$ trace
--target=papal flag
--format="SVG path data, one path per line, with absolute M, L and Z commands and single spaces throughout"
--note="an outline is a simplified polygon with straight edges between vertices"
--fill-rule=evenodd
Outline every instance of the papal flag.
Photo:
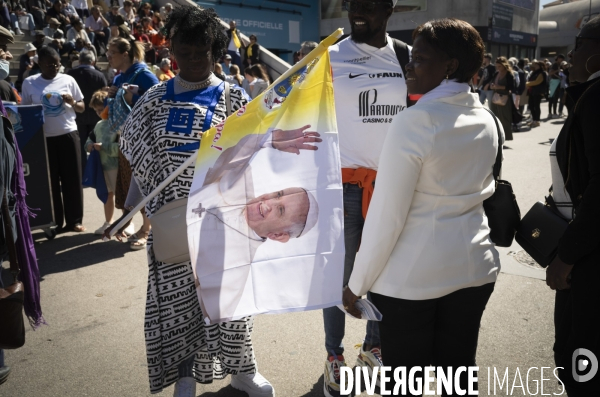
M 191 260 L 197 281 L 197 291 L 207 322 L 215 323 L 261 313 L 276 313 L 317 309 L 340 304 L 344 256 L 342 188 L 332 80 L 328 48 L 342 35 L 339 29 L 276 81 L 261 95 L 233 114 L 224 122 L 204 133 L 198 155 L 187 211 L 188 238 Z

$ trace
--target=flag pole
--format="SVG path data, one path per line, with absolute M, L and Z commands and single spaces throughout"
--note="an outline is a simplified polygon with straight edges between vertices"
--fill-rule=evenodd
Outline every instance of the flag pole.
M 150 193 L 126 216 L 114 227 L 113 226 L 109 234 L 112 238 L 117 232 L 121 228 L 139 211 L 151 200 L 155 197 L 190 166 L 194 165 L 197 157 L 197 150 L 176 170 L 172 173 L 158 186 Z M 322 53 L 327 51 L 328 47 L 334 44 L 343 34 L 343 29 L 339 28 L 325 39 L 321 41 L 318 47 L 282 75 L 265 90 L 266 92 L 280 82 L 288 78 L 297 71 L 311 62 Z M 261 95 L 257 98 L 263 97 Z M 107 241 L 106 237 L 104 240 Z
M 175 179 L 180 175 L 190 166 L 194 165 L 197 157 L 197 152 L 194 152 L 179 168 L 172 173 L 157 187 L 147 196 L 126 216 L 114 227 L 112 229 L 109 235 L 113 237 L 116 232 L 121 228 L 139 211 L 151 200 L 156 196 L 164 189 Z

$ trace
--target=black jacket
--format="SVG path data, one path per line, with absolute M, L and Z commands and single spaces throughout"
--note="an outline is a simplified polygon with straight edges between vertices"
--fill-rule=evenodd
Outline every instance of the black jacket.
M 575 210 L 575 218 L 569 225 L 559 244 L 558 254 L 561 260 L 568 264 L 575 264 L 585 257 L 592 253 L 600 254 L 600 234 L 597 229 L 600 222 L 600 114 L 597 107 L 600 102 L 600 77 L 587 82 L 567 88 L 567 107 L 569 111 L 568 117 L 557 139 L 557 159 L 561 173 Z
M 526 74 L 524 71 L 517 67 L 516 66 L 514 70 L 518 73 L 519 79 L 519 84 L 516 88 L 515 90 L 517 95 L 522 95 L 526 88 Z
M 538 70 L 531 72 L 528 78 L 528 82 L 532 82 L 536 80 L 541 73 L 542 76 L 542 82 L 541 84 L 530 87 L 529 95 L 544 95 L 547 91 L 547 73 L 539 68 Z
M 488 84 L 492 82 L 493 77 L 496 72 L 495 67 L 492 63 L 484 68 L 485 70 L 483 77 L 484 81 L 482 82 L 481 87 L 483 88 Z
M 10 83 L 5 80 L 0 80 L 0 98 L 2 101 L 17 102 L 17 99 L 15 94 Z
M 12 239 L 16 241 L 16 225 L 14 217 L 14 208 L 15 200 L 11 190 L 11 183 L 14 169 L 16 162 L 16 144 L 9 121 L 4 117 L 0 117 L 0 206 L 2 203 L 2 198 L 6 192 L 8 201 L 13 233 Z M 2 211 L 0 209 L 0 264 L 8 252 L 6 242 L 9 237 L 5 235 Z
M 240 54 L 241 54 L 244 48 L 244 44 L 241 38 L 241 32 L 236 28 L 235 30 L 238 38 L 240 41 L 241 47 L 239 48 Z M 231 40 L 232 34 L 232 29 L 230 29 L 226 31 L 226 33 L 228 37 L 227 47 L 227 49 Z
M 259 63 L 259 45 L 257 44 L 253 44 L 252 46 L 248 46 L 244 51 L 244 56 L 246 61 L 248 61 L 253 65 Z M 248 56 L 248 48 L 252 48 L 252 56 Z
M 103 73 L 95 69 L 94 67 L 80 66 L 69 71 L 68 74 L 74 78 L 81 90 L 84 97 L 85 110 L 81 113 L 76 113 L 76 119 L 78 123 L 87 124 L 95 124 L 100 120 L 95 111 L 89 107 L 89 102 L 94 92 L 95 92 L 107 86 L 107 82 Z

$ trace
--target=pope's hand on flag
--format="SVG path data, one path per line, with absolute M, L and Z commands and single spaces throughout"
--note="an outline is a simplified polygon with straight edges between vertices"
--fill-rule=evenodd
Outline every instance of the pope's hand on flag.
M 305 126 L 291 130 L 273 130 L 272 146 L 278 150 L 291 153 L 300 154 L 300 150 L 316 150 L 319 148 L 315 145 L 311 145 L 310 143 L 322 142 L 322 140 L 319 133 L 315 131 L 305 131 L 312 126 L 306 124 Z

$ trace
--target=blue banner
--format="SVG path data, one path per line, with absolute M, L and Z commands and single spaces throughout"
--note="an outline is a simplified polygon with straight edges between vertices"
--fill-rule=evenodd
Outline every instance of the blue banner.
M 297 2 L 293 5 L 285 4 L 279 4 L 275 7 L 266 6 L 263 1 L 249 0 L 242 3 L 223 1 L 197 0 L 196 3 L 205 8 L 214 8 L 221 19 L 227 22 L 234 20 L 239 30 L 247 36 L 252 34 L 256 36 L 258 44 L 279 54 L 281 58 L 290 62 L 292 61 L 292 53 L 298 50 L 302 41 L 320 41 L 319 26 L 319 15 L 318 2 L 310 1 Z
M 20 150 L 23 151 L 25 147 L 34 136 L 42 129 L 44 122 L 43 105 L 15 106 L 17 105 L 5 105 L 9 120 L 11 121 L 17 140 Z

